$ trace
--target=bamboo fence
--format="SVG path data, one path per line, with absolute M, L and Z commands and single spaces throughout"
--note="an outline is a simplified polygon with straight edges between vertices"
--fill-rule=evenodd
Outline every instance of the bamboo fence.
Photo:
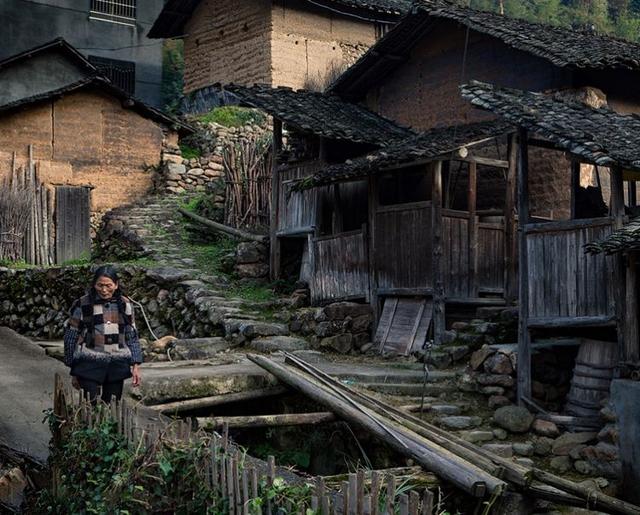
M 117 422 L 117 431 L 125 437 L 134 448 L 152 446 L 160 437 L 192 442 L 205 437 L 209 439 L 206 476 L 210 487 L 218 494 L 215 500 L 225 506 L 230 515 L 246 515 L 259 513 L 308 515 L 310 509 L 313 514 L 326 515 L 430 515 L 434 512 L 434 494 L 426 488 L 420 492 L 413 490 L 404 493 L 399 486 L 406 479 L 376 471 L 369 472 L 362 470 L 347 475 L 338 488 L 334 485 L 329 486 L 321 476 L 302 480 L 313 485 L 311 493 L 294 506 L 292 499 L 275 497 L 269 499 L 265 493 L 278 481 L 283 481 L 278 476 L 274 457 L 270 455 L 265 466 L 260 462 L 246 460 L 241 451 L 229 440 L 227 424 L 221 434 L 210 434 L 192 430 L 189 424 L 181 420 L 173 421 L 163 418 L 142 425 L 136 407 L 125 400 L 111 403 L 107 410 L 97 410 L 79 394 L 66 385 L 60 374 L 56 374 L 54 392 L 54 415 L 65 421 L 71 412 L 83 426 L 94 427 L 109 417 Z M 60 445 L 63 436 L 59 430 L 54 435 L 54 445 Z M 251 502 L 255 499 L 265 499 L 264 503 L 258 507 Z M 54 490 L 58 487 L 54 470 L 53 478 Z
M 43 266 L 48 266 L 54 263 L 53 252 L 55 238 L 53 221 L 54 205 L 53 191 L 49 189 L 42 183 L 37 165 L 33 158 L 33 147 L 29 144 L 28 161 L 25 168 L 16 168 L 15 152 L 13 156 L 11 174 L 3 187 L 2 198 L 0 208 L 0 259 L 7 259 L 13 261 L 23 260 L 28 263 Z

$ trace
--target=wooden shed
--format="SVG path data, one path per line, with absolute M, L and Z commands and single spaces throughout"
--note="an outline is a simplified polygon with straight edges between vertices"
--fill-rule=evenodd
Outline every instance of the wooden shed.
M 624 241 L 622 229 L 626 221 L 626 211 L 636 208 L 636 185 L 640 164 L 636 151 L 640 142 L 640 121 L 635 115 L 620 115 L 607 108 L 596 109 L 569 99 L 560 92 L 547 95 L 497 87 L 473 81 L 462 88 L 462 95 L 475 106 L 495 113 L 518 127 L 518 181 L 520 324 L 518 350 L 518 396 L 524 402 L 531 399 L 532 376 L 531 372 L 532 336 L 543 330 L 610 330 L 614 347 L 603 340 L 594 355 L 593 369 L 605 369 L 604 360 L 615 359 L 616 373 L 624 373 L 639 365 L 638 308 L 635 259 L 621 260 L 618 241 Z M 571 218 L 566 220 L 538 220 L 529 215 L 529 176 L 536 171 L 529 166 L 529 155 L 532 147 L 541 146 L 567 154 L 572 162 L 565 172 L 571 176 Z M 581 175 L 585 166 L 591 166 L 610 176 L 610 199 L 607 211 L 597 216 L 584 211 L 581 205 L 585 190 L 581 185 Z M 628 194 L 625 207 L 625 186 Z M 585 254 L 588 248 L 594 255 Z
M 368 193 L 366 224 L 357 232 L 335 232 L 325 237 L 311 239 L 312 261 L 310 280 L 313 297 L 318 300 L 336 300 L 346 293 L 358 294 L 371 302 L 378 322 L 375 340 L 381 350 L 406 354 L 425 343 L 429 327 L 433 323 L 435 341 L 439 343 L 445 328 L 445 306 L 499 306 L 505 304 L 505 297 L 515 298 L 515 266 L 513 221 L 515 162 L 509 141 L 510 125 L 493 121 L 427 131 L 346 163 L 329 167 L 296 184 L 294 188 L 307 192 L 341 185 L 365 183 Z M 477 180 L 490 171 L 498 171 L 504 180 L 500 209 L 478 210 L 478 198 L 496 188 L 493 181 L 485 182 Z M 510 148 L 507 155 L 496 155 L 501 146 Z M 338 210 L 352 207 L 336 206 Z

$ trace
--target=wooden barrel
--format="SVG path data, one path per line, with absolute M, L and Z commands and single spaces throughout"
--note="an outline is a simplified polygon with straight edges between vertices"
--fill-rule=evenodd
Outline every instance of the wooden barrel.
M 603 400 L 609 397 L 610 384 L 614 374 L 614 370 L 618 363 L 618 347 L 616 342 L 611 342 L 583 339 L 577 356 L 570 390 L 567 399 L 566 412 L 578 416 L 597 416 Z

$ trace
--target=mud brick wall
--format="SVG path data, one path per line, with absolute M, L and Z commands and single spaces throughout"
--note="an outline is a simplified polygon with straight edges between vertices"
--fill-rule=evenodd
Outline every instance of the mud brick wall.
M 297 0 L 280 0 L 274 3 L 272 18 L 271 50 L 272 54 L 272 84 L 283 85 L 295 88 L 304 88 L 309 80 L 322 84 L 333 67 L 340 70 L 351 64 L 375 42 L 375 29 L 373 23 L 334 14 L 325 9 L 313 7 L 309 2 Z
M 5 115 L 0 117 L 0 178 L 5 177 L 10 173 L 12 152 L 16 152 L 17 167 L 23 166 L 27 163 L 29 143 L 34 146 L 34 159 L 44 184 L 93 186 L 91 211 L 102 212 L 112 208 L 134 202 L 152 189 L 153 175 L 150 167 L 160 164 L 165 137 L 162 126 L 128 109 L 123 108 L 120 101 L 100 92 L 80 91 L 57 100 Z M 175 141 L 175 135 L 168 133 L 166 139 Z
M 185 58 L 184 91 L 188 93 L 217 82 L 245 84 L 262 83 L 300 88 L 306 87 L 309 79 L 322 82 L 331 68 L 341 69 L 354 62 L 375 40 L 375 29 L 373 23 L 339 15 L 299 0 L 251 0 L 240 2 L 233 0 L 204 0 L 196 9 L 185 27 L 184 52 Z
M 233 82 L 242 84 L 271 83 L 271 56 L 269 39 L 271 30 L 271 0 L 204 0 L 198 5 L 185 27 L 184 52 L 185 63 L 184 80 L 184 92 L 188 93 L 195 90 L 218 82 L 225 83 Z

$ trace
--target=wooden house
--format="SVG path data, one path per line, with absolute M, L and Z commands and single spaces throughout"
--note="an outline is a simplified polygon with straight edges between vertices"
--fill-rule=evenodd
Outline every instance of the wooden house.
M 59 39 L 0 62 L 0 179 L 15 182 L 19 171 L 36 190 L 39 206 L 37 216 L 38 231 L 48 228 L 47 234 L 41 234 L 44 248 L 36 254 L 24 256 L 28 261 L 40 264 L 59 263 L 77 258 L 90 250 L 90 221 L 102 213 L 115 207 L 133 203 L 151 191 L 153 186 L 153 165 L 160 165 L 164 143 L 176 145 L 179 131 L 191 132 L 189 127 L 132 97 L 99 73 L 98 69 L 64 40 Z
M 232 82 L 245 85 L 256 83 L 312 89 L 321 89 L 346 67 L 351 64 L 387 30 L 411 6 L 409 0 L 168 0 L 149 33 L 149 38 L 182 38 L 184 42 L 184 92 L 188 94 L 218 82 Z
M 610 381 L 614 373 L 627 375 L 640 366 L 640 348 L 638 330 L 638 297 L 636 264 L 633 246 L 627 246 L 635 226 L 626 226 L 626 211 L 636 207 L 636 181 L 640 176 L 640 163 L 636 151 L 640 142 L 640 121 L 635 115 L 622 115 L 605 108 L 596 109 L 568 100 L 561 95 L 547 95 L 497 87 L 473 81 L 462 88 L 463 97 L 479 108 L 488 110 L 518 127 L 518 177 L 520 324 L 518 352 L 518 394 L 521 400 L 531 400 L 531 358 L 535 335 L 547 331 L 572 331 L 578 334 L 600 334 L 601 341 L 591 345 L 593 351 L 589 363 L 575 363 L 590 368 L 584 373 L 575 372 L 573 387 L 577 375 Z M 571 216 L 565 220 L 538 220 L 529 211 L 530 196 L 529 179 L 535 172 L 535 164 L 529 160 L 529 148 L 541 146 L 568 155 L 572 164 L 564 170 L 571 183 Z M 579 204 L 585 190 L 581 187 L 580 167 L 585 164 L 595 166 L 611 176 L 611 208 L 599 217 L 580 212 Z M 592 390 L 578 386 L 577 397 L 568 399 L 573 411 L 580 415 L 598 414 L 600 397 L 608 394 L 608 387 L 593 386 Z M 626 261 L 620 258 L 622 251 L 629 251 Z
M 578 31 L 534 23 L 473 9 L 444 0 L 422 0 L 414 3 L 409 12 L 378 42 L 332 84 L 328 91 L 346 100 L 364 104 L 371 110 L 402 125 L 418 130 L 472 123 L 489 119 L 494 115 L 476 109 L 459 96 L 459 86 L 470 80 L 477 80 L 501 86 L 533 91 L 569 89 L 589 91 L 605 100 L 609 107 L 620 113 L 640 112 L 640 95 L 633 85 L 640 80 L 640 45 L 587 31 Z M 536 175 L 531 177 L 531 210 L 533 214 L 550 218 L 567 216 L 570 212 L 569 179 L 562 171 L 568 166 L 566 161 L 544 149 L 532 149 L 531 160 L 537 162 Z

